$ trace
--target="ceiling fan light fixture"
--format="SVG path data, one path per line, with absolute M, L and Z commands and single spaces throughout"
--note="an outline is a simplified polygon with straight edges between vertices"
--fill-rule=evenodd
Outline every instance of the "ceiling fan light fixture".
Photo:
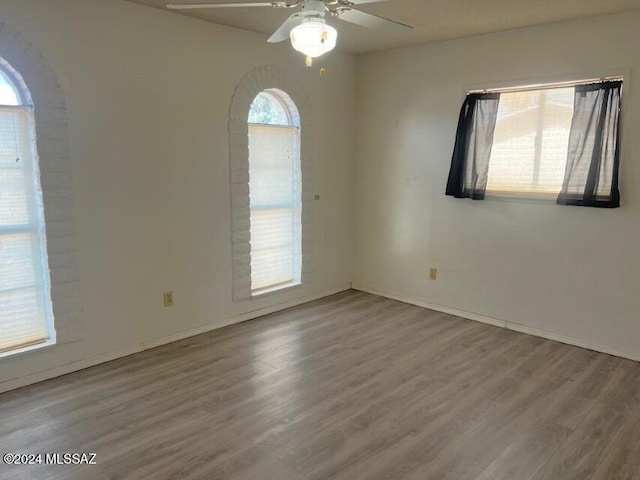
M 337 33 L 336 29 L 329 25 L 321 18 L 304 18 L 302 22 L 291 30 L 290 37 L 293 48 L 298 51 L 311 58 L 315 58 L 327 53 L 335 48 L 337 40 Z

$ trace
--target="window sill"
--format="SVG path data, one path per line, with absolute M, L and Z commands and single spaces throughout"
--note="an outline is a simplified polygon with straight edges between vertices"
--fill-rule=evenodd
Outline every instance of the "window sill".
M 56 339 L 50 339 L 45 341 L 35 344 L 17 348 L 5 351 L 0 353 L 0 360 L 7 358 L 12 358 L 33 352 L 40 351 L 52 347 L 56 345 Z
M 523 203 L 550 205 L 555 205 L 559 193 L 542 193 L 520 192 L 489 191 L 488 191 L 486 191 L 485 198 L 491 200 L 505 201 Z
M 284 292 L 282 291 L 292 289 L 301 285 L 301 282 L 297 281 L 293 281 L 288 283 L 287 283 L 268 288 L 262 289 L 256 292 L 251 292 L 251 298 L 262 298 L 269 295 Z

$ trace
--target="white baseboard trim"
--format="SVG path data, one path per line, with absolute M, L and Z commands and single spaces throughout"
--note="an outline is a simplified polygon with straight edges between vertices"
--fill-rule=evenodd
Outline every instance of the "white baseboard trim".
M 214 330 L 253 319 L 336 294 L 351 289 L 350 285 L 343 286 L 314 294 L 301 297 L 274 305 L 244 313 L 239 315 L 191 329 L 168 336 L 139 343 L 123 349 L 105 354 L 77 361 L 50 369 L 34 373 L 26 376 L 5 381 L 0 383 L 0 393 L 5 392 L 64 375 L 70 373 L 138 353 L 167 344 Z
M 393 293 L 372 288 L 357 284 L 352 284 L 352 289 L 376 295 L 421 307 L 444 313 L 519 332 L 599 352 L 623 358 L 640 362 L 640 353 L 625 350 L 620 348 L 602 344 L 588 342 L 569 336 L 554 333 L 549 331 L 483 315 L 429 302 L 416 298 Z

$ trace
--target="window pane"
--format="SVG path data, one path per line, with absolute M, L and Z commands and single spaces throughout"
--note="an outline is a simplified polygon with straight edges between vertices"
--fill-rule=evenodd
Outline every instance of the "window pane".
M 36 271 L 35 267 L 39 261 L 37 257 L 38 248 L 37 241 L 37 235 L 33 233 L 18 233 L 12 234 L 0 235 L 0 291 L 19 288 L 30 287 L 39 282 L 36 278 Z
M 294 237 L 293 232 L 293 213 L 292 209 L 251 211 L 251 247 L 252 269 L 252 286 L 254 290 L 277 284 L 294 281 L 293 246 Z
M 0 168 L 14 168 L 20 164 L 25 154 L 29 154 L 28 131 L 28 107 L 20 108 L 4 108 L 0 107 Z
M 14 86 L 4 73 L 0 69 L 0 105 L 7 105 L 16 106 L 21 104 L 18 94 Z
M 283 105 L 272 94 L 265 92 L 261 92 L 254 100 L 251 106 L 249 116 L 248 122 L 257 124 L 284 125 L 288 126 L 291 124 L 288 113 Z
M 489 167 L 487 191 L 558 194 L 562 186 L 566 164 L 569 136 L 573 112 L 574 87 L 543 90 L 514 92 L 501 94 L 493 146 Z
M 26 345 L 46 340 L 48 335 L 43 313 L 43 307 L 42 290 L 37 288 L 26 288 L 28 289 L 0 292 L 0 312 L 2 312 L 2 340 L 0 344 L 0 352 Z
M 11 170 L 5 170 L 0 168 L 0 226 L 5 226 L 26 225 L 31 223 L 30 213 L 33 207 L 31 200 L 26 191 L 27 181 L 23 171 L 17 169 Z
M 33 202 L 35 197 L 31 192 L 34 188 L 34 182 L 31 161 L 31 147 L 28 134 L 28 116 L 31 109 L 25 108 L 0 108 L 0 227 L 10 225 L 24 225 L 36 223 L 33 217 L 35 210 Z
M 250 175 L 250 194 L 251 208 L 261 209 L 282 206 L 291 206 L 293 201 L 293 173 L 294 150 L 297 144 L 297 129 L 289 127 L 263 126 L 251 125 L 249 129 Z

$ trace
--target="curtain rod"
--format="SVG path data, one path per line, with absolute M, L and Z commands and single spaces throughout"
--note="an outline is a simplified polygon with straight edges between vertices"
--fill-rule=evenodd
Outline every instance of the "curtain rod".
M 613 76 L 611 77 L 606 77 L 576 81 L 572 81 L 551 83 L 528 85 L 523 86 L 499 88 L 482 89 L 468 90 L 467 95 L 471 94 L 502 93 L 511 93 L 537 90 L 558 89 L 556 88 L 570 87 L 615 81 L 623 81 L 623 76 Z

